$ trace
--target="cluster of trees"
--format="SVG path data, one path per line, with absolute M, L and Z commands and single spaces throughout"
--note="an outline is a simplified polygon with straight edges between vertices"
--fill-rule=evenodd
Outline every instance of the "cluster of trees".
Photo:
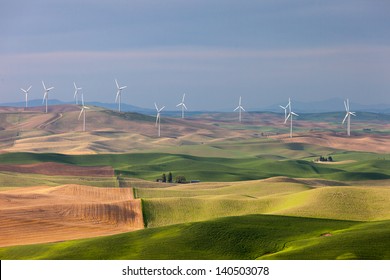
M 321 156 L 317 159 L 317 161 L 324 162 L 333 162 L 333 160 L 332 156 L 325 157 Z
M 169 172 L 167 176 L 165 173 L 163 173 L 161 178 L 160 178 L 155 181 L 160 181 L 164 183 L 173 183 L 173 176 L 171 172 Z M 175 177 L 175 183 L 185 183 L 187 182 L 185 177 L 180 175 L 179 175 Z

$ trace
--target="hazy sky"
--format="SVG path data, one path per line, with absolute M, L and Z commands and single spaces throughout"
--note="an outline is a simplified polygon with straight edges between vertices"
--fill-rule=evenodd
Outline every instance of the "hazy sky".
M 114 102 L 116 92 L 114 78 L 122 85 L 128 85 L 122 96 L 123 102 L 143 107 L 153 107 L 154 101 L 173 110 L 185 92 L 189 110 L 236 108 L 240 94 L 245 108 L 260 107 L 276 103 L 284 104 L 289 96 L 299 101 L 318 101 L 334 97 L 347 98 L 365 104 L 390 103 L 390 0 L 222 0 L 218 1 L 206 0 L 69 0 L 65 1 L 47 0 L 1 0 L 0 8 L 0 102 L 22 101 L 24 97 L 18 88 L 32 86 L 30 99 L 43 98 L 42 79 L 47 86 L 55 86 L 49 97 L 71 102 L 73 98 L 73 80 L 83 89 L 86 101 Z

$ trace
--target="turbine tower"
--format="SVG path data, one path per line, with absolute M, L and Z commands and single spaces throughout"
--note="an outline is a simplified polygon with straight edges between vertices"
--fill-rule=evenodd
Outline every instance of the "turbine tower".
M 159 138 L 161 134 L 160 133 L 161 115 L 160 117 L 161 113 L 160 115 L 161 111 L 166 107 L 164 106 L 159 109 L 156 103 L 155 104 L 154 102 L 157 113 L 156 118 L 156 122 L 155 126 L 158 127 L 158 136 Z
M 48 99 L 48 94 L 50 90 L 54 89 L 54 87 L 46 88 L 46 87 L 43 81 L 42 80 L 42 84 L 44 89 L 44 95 L 42 104 L 43 103 L 45 102 L 46 106 L 45 113 L 49 112 L 48 111 L 48 103 L 47 105 Z
M 25 108 L 29 107 L 28 106 L 28 96 L 29 90 L 33 87 L 31 86 L 26 90 L 22 88 L 20 88 L 23 92 L 25 95 Z
M 83 94 L 81 95 L 82 99 L 82 106 L 78 119 L 79 121 L 81 117 L 82 114 L 83 116 L 83 131 L 86 131 L 86 110 L 90 108 L 86 106 L 85 107 L 83 96 Z
M 286 118 L 285 119 L 285 123 L 284 121 L 285 125 L 287 121 L 290 117 L 290 138 L 294 137 L 292 135 L 293 127 L 292 122 L 293 124 L 293 116 L 299 116 L 299 115 L 292 111 L 291 105 L 291 101 L 289 97 L 289 102 L 286 107 L 287 110 L 287 106 L 289 108 L 289 112 Z
M 75 87 L 74 98 L 77 106 L 78 104 L 78 94 L 79 90 L 82 90 L 82 88 L 78 88 L 75 83 L 74 81 L 74 89 Z
M 185 93 L 184 93 L 182 98 L 182 102 L 176 105 L 176 107 L 177 107 L 181 106 L 182 108 L 182 114 L 181 118 L 184 119 L 184 109 L 188 110 L 184 102 L 185 97 Z
M 356 116 L 355 112 L 351 112 L 350 109 L 349 103 L 349 99 L 347 99 L 344 101 L 344 105 L 346 110 L 346 114 L 342 122 L 343 125 L 347 119 L 347 135 L 350 136 L 350 119 L 351 115 Z
M 115 78 L 115 82 L 117 87 L 117 92 L 115 102 L 118 102 L 119 104 L 119 112 L 121 112 L 121 93 L 123 89 L 127 88 L 127 86 L 124 86 L 120 87 L 116 79 Z
M 239 122 L 241 122 L 241 112 L 246 110 L 241 106 L 241 95 L 239 99 L 239 103 L 238 105 L 234 110 L 234 111 L 239 110 Z

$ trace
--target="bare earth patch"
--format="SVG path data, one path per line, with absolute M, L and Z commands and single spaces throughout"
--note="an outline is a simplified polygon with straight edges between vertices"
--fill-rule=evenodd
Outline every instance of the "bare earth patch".
M 66 185 L 57 187 L 34 187 L 0 192 L 0 247 L 28 244 L 53 242 L 116 234 L 144 228 L 141 204 L 141 200 L 133 198 L 133 190 L 129 188 L 100 188 L 76 185 Z

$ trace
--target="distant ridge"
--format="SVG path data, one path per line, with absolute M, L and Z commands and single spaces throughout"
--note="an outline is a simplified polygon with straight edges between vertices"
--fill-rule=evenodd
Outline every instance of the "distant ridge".
M 327 100 L 311 102 L 302 102 L 298 100 L 294 100 L 294 110 L 299 113 L 317 113 L 340 112 L 344 112 L 345 110 L 343 103 L 344 100 L 340 98 L 327 99 Z M 353 111 L 369 112 L 373 113 L 390 114 L 390 104 L 364 105 L 350 101 L 350 106 Z M 122 103 L 121 108 L 122 111 L 140 113 L 150 115 L 156 114 L 154 108 L 146 108 L 135 106 L 130 104 Z M 247 111 L 266 112 L 271 112 L 280 113 L 281 111 L 279 105 L 283 105 L 283 102 L 279 102 L 281 103 L 262 107 L 256 107 L 248 108 Z M 101 107 L 112 110 L 117 110 L 117 103 L 113 103 L 95 102 L 88 102 L 88 105 Z M 76 104 L 73 102 L 64 102 L 57 99 L 48 99 L 48 105 L 55 105 Z M 22 101 L 21 102 L 5 103 L 0 103 L 0 106 L 19 107 L 24 107 L 26 102 Z M 33 100 L 29 100 L 29 107 L 43 106 L 42 99 L 35 99 Z M 205 112 L 209 113 L 216 112 L 230 112 L 233 110 L 227 109 L 223 109 L 219 110 L 197 110 L 196 113 L 201 113 Z M 166 111 L 165 114 L 170 115 L 176 114 L 181 110 L 176 110 L 172 111 Z M 190 111 L 187 113 L 195 113 L 195 111 Z
M 336 112 L 345 111 L 344 104 L 344 99 L 340 98 L 333 98 L 320 101 L 306 102 L 302 102 L 298 100 L 294 100 L 294 111 L 305 113 L 315 113 Z M 390 114 L 390 104 L 365 105 L 353 102 L 351 99 L 350 101 L 351 110 L 355 111 L 359 111 L 377 113 L 383 113 Z M 250 108 L 249 111 L 260 111 L 277 112 L 281 112 L 279 105 L 283 105 L 283 101 L 281 104 L 276 104 L 268 106 L 262 107 Z M 287 104 L 288 100 L 286 98 L 285 103 Z

